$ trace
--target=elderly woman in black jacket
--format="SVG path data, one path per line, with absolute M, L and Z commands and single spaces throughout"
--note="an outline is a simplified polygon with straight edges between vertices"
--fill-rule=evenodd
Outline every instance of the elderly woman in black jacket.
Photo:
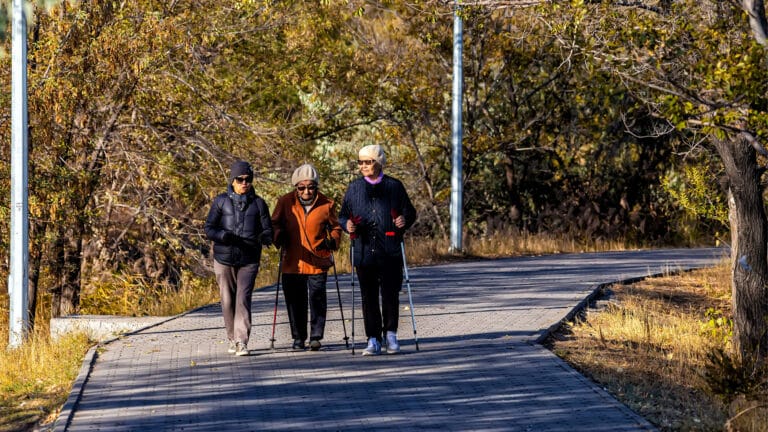
M 266 202 L 254 192 L 252 184 L 253 180 L 253 170 L 249 162 L 237 161 L 232 165 L 227 190 L 214 198 L 205 223 L 205 231 L 208 238 L 214 242 L 214 271 L 220 290 L 221 304 L 228 341 L 228 352 L 241 356 L 250 354 L 247 347 L 251 331 L 251 299 L 256 277 L 259 269 L 262 247 L 270 245 L 273 237 L 270 213 Z
M 384 151 L 380 145 L 367 145 L 360 150 L 358 164 L 362 177 L 351 182 L 345 194 L 339 216 L 340 224 L 350 235 L 354 252 L 353 264 L 357 269 L 360 284 L 365 332 L 368 339 L 368 345 L 362 355 L 377 355 L 381 353 L 382 342 L 386 343 L 387 354 L 397 354 L 400 350 L 397 334 L 399 315 L 399 293 L 402 286 L 403 274 L 401 244 L 404 231 L 411 227 L 416 219 L 416 212 L 403 185 L 399 180 L 384 174 L 383 169 L 386 159 Z M 378 302 L 381 295 L 381 310 Z

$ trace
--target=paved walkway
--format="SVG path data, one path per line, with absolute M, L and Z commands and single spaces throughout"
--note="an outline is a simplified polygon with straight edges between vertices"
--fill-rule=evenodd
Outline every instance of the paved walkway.
M 409 269 L 420 349 L 416 351 L 405 285 L 401 301 L 400 331 L 402 355 L 360 356 L 365 340 L 357 295 L 356 356 L 345 347 L 335 285 L 329 277 L 329 313 L 323 350 L 316 352 L 295 352 L 290 349 L 291 340 L 281 294 L 275 349 L 270 350 L 274 289 L 254 293 L 254 323 L 250 356 L 237 357 L 227 353 L 219 305 L 204 307 L 107 344 L 90 354 L 54 429 L 58 431 L 361 431 L 372 430 L 513 431 L 627 431 L 654 430 L 651 425 L 538 344 L 563 319 L 572 315 L 601 284 L 714 264 L 724 256 L 721 249 L 677 249 L 667 250 L 558 255 L 456 263 Z M 347 332 L 351 335 L 351 295 L 349 275 L 342 275 L 340 281 Z

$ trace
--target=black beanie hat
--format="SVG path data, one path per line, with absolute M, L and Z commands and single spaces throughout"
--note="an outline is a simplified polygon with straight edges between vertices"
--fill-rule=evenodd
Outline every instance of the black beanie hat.
M 230 185 L 234 181 L 235 177 L 248 176 L 251 180 L 253 177 L 253 170 L 251 166 L 248 162 L 242 161 L 237 161 L 232 164 L 231 169 L 229 180 Z

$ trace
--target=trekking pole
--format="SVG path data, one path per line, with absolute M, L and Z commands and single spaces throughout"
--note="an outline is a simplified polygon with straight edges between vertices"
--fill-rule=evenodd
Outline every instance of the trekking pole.
M 408 295 L 409 300 L 410 310 L 412 321 L 413 332 L 416 349 L 419 352 L 419 348 L 417 334 L 415 319 L 413 303 L 410 282 L 406 260 L 404 241 L 401 241 L 401 251 L 403 259 L 403 266 Z
M 357 236 L 353 233 L 350 233 L 350 239 L 352 240 L 350 244 L 350 253 L 351 275 L 352 305 L 352 310 L 351 337 L 352 349 L 351 351 L 352 355 L 355 355 L 355 279 L 354 256 L 354 240 Z
M 338 277 L 336 268 L 335 259 L 332 251 L 331 254 L 331 260 L 333 265 L 334 275 L 338 298 L 339 307 L 341 315 L 341 319 L 343 327 L 345 345 L 348 350 L 349 347 L 349 338 L 347 335 L 346 326 L 344 317 L 341 297 Z
M 351 276 L 352 302 L 352 326 L 351 324 L 352 349 L 351 354 L 355 356 L 355 277 L 354 254 L 354 241 L 357 237 L 357 233 L 350 233 L 350 254 Z M 356 225 L 359 224 L 361 220 L 361 216 L 353 216 L 349 219 Z
M 272 331 L 270 341 L 271 343 L 269 348 L 274 349 L 275 336 L 276 318 L 277 310 L 278 306 L 279 296 L 281 277 L 282 265 L 283 255 L 283 251 L 281 247 L 278 252 L 279 252 L 279 260 L 277 278 L 275 298 L 273 318 Z
M 418 342 L 414 311 L 412 296 L 411 292 L 410 281 L 406 260 L 406 256 L 404 244 L 404 240 L 401 240 L 401 251 L 403 262 L 403 267 L 406 285 L 407 287 L 412 324 L 415 344 L 417 352 L 419 349 Z M 400 216 L 399 212 L 395 209 L 391 209 L 390 214 L 394 224 L 394 220 Z

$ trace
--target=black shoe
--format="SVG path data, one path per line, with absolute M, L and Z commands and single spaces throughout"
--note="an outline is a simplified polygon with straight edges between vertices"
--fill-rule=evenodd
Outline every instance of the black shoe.
M 299 339 L 295 339 L 293 343 L 292 348 L 295 350 L 302 350 L 306 349 L 306 346 L 304 341 Z
M 310 350 L 313 351 L 317 351 L 321 348 L 321 344 L 319 340 L 311 340 L 310 343 Z

